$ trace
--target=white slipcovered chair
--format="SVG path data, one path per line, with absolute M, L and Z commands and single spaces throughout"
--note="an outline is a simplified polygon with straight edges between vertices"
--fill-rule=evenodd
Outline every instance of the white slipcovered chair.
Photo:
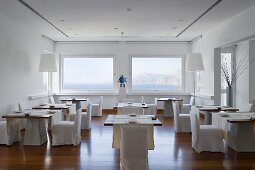
M 51 104 L 55 104 L 55 101 L 53 96 L 50 96 L 49 99 L 49 103 Z
M 213 152 L 225 152 L 224 148 L 223 131 L 215 126 L 213 125 L 199 125 L 197 113 L 196 114 L 195 109 L 192 108 L 191 115 L 190 114 L 191 121 L 192 141 L 192 147 L 198 152 L 206 151 Z
M 154 101 L 155 102 L 151 104 L 147 104 L 148 108 L 144 108 L 144 114 L 147 115 L 145 114 L 150 115 L 156 115 L 157 113 L 157 98 L 155 98 Z
M 103 96 L 100 96 L 99 101 L 100 102 L 96 104 L 92 104 L 92 116 L 102 116 L 102 108 Z
M 187 114 L 189 114 L 191 110 L 191 106 L 195 105 L 194 104 L 194 97 L 192 96 L 191 95 L 190 102 L 186 104 L 186 103 L 183 104 L 183 108 L 182 113 Z
M 143 114 L 143 108 L 138 106 L 126 105 L 121 108 L 119 109 L 122 109 L 122 112 L 117 112 L 119 113 L 128 115 L 126 114 L 135 114 L 139 115 Z
M 139 126 L 125 125 L 121 127 L 121 137 L 120 158 L 120 169 L 123 170 L 147 170 L 148 168 L 148 131 L 147 127 Z
M 4 144 L 8 145 L 9 144 L 8 139 L 7 126 L 7 122 L 5 121 L 0 121 L 0 132 L 1 136 L 0 140 L 0 144 Z
M 252 104 L 248 103 L 244 104 L 239 107 L 239 112 L 251 112 L 252 110 Z
M 92 104 L 90 101 L 87 105 L 86 112 L 81 112 L 81 129 L 85 129 L 88 130 L 92 127 L 90 127 L 91 123 L 91 116 L 92 108 Z M 71 115 L 70 113 L 70 121 L 74 121 L 76 116 L 76 113 L 72 113 Z
M 90 101 L 87 106 L 87 108 L 86 112 L 82 112 L 81 115 L 82 115 L 81 122 L 81 129 L 85 129 L 88 130 L 92 127 L 90 127 L 91 123 L 91 116 L 92 108 L 92 104 Z
M 134 99 L 126 98 L 124 98 L 123 101 L 123 103 L 134 103 L 135 102 Z
M 53 146 L 62 145 L 69 145 L 73 144 L 75 146 L 80 144 L 81 140 L 81 109 L 79 109 L 75 117 L 75 121 L 61 121 L 57 123 L 52 126 L 52 144 Z
M 182 102 L 175 101 L 172 105 L 173 105 L 174 119 L 174 129 L 176 133 L 185 132 L 191 132 L 191 127 L 190 114 L 183 114 L 181 113 L 181 109 L 183 106 L 182 107 Z

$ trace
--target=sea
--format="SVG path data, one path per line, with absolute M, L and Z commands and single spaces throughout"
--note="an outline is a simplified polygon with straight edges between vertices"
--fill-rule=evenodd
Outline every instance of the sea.
M 64 86 L 64 90 L 81 91 L 85 90 L 83 91 L 91 90 L 95 91 L 99 90 L 110 91 L 114 90 L 114 85 L 112 84 L 85 84 L 77 83 L 75 84 L 65 84 Z M 153 84 L 134 84 L 133 83 L 132 90 L 137 91 L 162 91 L 160 90 L 167 91 L 177 91 L 182 89 L 182 86 L 171 85 Z

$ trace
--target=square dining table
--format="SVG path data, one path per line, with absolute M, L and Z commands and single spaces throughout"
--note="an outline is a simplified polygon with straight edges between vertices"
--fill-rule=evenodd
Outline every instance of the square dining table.
M 239 112 L 241 113 L 235 112 L 220 112 L 222 113 L 217 113 L 212 115 L 212 124 L 218 127 L 223 130 L 224 136 L 224 138 L 227 142 L 228 146 L 235 150 L 235 151 L 242 152 L 255 152 L 255 139 L 254 130 L 255 116 L 255 112 Z
M 159 101 L 163 101 L 164 102 L 163 107 L 163 116 L 166 117 L 173 117 L 174 113 L 173 112 L 173 108 L 172 104 L 174 100 L 175 101 L 183 102 L 183 99 L 179 98 L 159 98 L 157 100 Z
M 22 119 L 26 119 L 26 125 L 24 138 L 23 145 L 41 145 L 47 141 L 47 130 L 48 122 L 47 120 L 51 118 L 51 126 L 59 121 L 62 121 L 62 111 L 60 110 L 26 110 L 26 111 L 19 113 L 13 113 L 2 116 L 4 119 L 5 117 L 7 121 L 8 137 L 8 141 L 9 141 L 8 145 L 12 145 L 13 142 L 20 141 L 20 133 L 19 122 L 18 121 Z
M 149 150 L 153 150 L 154 148 L 154 127 L 152 126 L 162 126 L 162 124 L 157 118 L 155 119 L 154 115 L 135 115 L 129 114 L 131 115 L 108 115 L 108 116 L 104 123 L 104 126 L 113 126 L 113 140 L 112 147 L 120 150 L 121 126 L 129 125 L 132 126 L 144 126 L 148 127 L 148 148 Z
M 64 98 L 59 100 L 63 103 L 66 102 L 70 102 L 74 104 L 76 104 L 76 110 L 80 109 L 81 107 L 81 102 L 85 102 L 89 100 L 86 98 Z
M 42 109 L 51 110 L 62 110 L 64 112 L 63 117 L 64 120 L 70 120 L 70 114 L 76 114 L 76 105 L 74 104 L 67 103 L 65 104 L 43 104 L 36 106 L 32 107 L 32 109 L 39 110 L 44 110 Z

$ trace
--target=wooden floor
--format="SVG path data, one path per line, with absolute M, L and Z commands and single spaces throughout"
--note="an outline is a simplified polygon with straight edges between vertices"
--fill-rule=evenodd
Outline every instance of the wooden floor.
M 49 142 L 41 146 L 23 146 L 20 141 L 11 146 L 0 145 L 0 169 L 23 169 L 30 170 L 44 169 L 65 170 L 74 169 L 97 170 L 115 170 L 119 169 L 119 150 L 111 148 L 112 140 L 112 127 L 104 127 L 103 123 L 107 116 L 105 113 L 102 117 L 96 118 L 98 117 L 92 118 L 92 127 L 90 131 L 82 131 L 82 141 L 80 145 L 76 147 L 72 146 L 67 146 L 51 147 Z M 186 170 L 191 169 L 211 169 L 215 170 L 222 169 L 255 169 L 255 153 L 238 153 L 229 148 L 228 153 L 212 153 L 208 152 L 196 153 L 191 146 L 191 133 L 176 134 L 173 130 L 173 123 L 171 118 L 162 118 L 161 114 L 159 117 L 163 123 L 163 127 L 155 127 L 155 150 L 149 151 L 149 166 L 150 170 L 172 170 L 182 169 Z

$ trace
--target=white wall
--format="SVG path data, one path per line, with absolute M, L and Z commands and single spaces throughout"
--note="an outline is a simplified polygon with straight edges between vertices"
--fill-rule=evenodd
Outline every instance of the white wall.
M 129 79 L 129 56 L 133 54 L 158 55 L 180 55 L 184 56 L 187 54 L 188 46 L 186 42 L 130 42 L 99 42 L 69 43 L 56 43 L 56 56 L 67 55 L 78 55 L 101 54 L 110 54 L 116 57 L 117 70 L 116 82 L 118 77 L 122 74 Z M 117 93 L 112 95 L 104 95 L 104 99 L 103 108 L 112 108 L 113 103 L 117 103 Z M 153 95 L 147 94 L 133 95 L 128 93 L 128 96 L 134 98 L 138 101 L 140 101 L 141 95 L 145 95 L 146 102 L 150 103 L 154 103 L 154 97 L 165 96 L 164 94 L 160 95 Z M 59 73 L 54 73 L 54 92 L 59 93 Z M 92 102 L 97 102 L 99 95 L 84 94 L 83 96 L 91 98 Z M 190 96 L 184 95 L 185 102 L 188 102 Z M 176 96 L 176 94 L 165 94 L 168 96 Z M 129 85 L 127 84 L 127 90 Z
M 235 16 L 230 20 L 227 21 L 222 24 L 217 26 L 211 30 L 203 34 L 203 38 L 198 41 L 194 42 L 191 46 L 191 51 L 200 51 L 202 53 L 204 61 L 205 71 L 203 71 L 201 75 L 202 79 L 202 87 L 200 92 L 206 95 L 215 97 L 215 104 L 220 104 L 220 91 L 215 91 L 216 88 L 220 88 L 220 85 L 219 81 L 214 81 L 214 75 L 220 75 L 220 69 L 218 69 L 219 62 L 214 63 L 214 48 L 221 47 L 227 44 L 234 42 L 239 41 L 255 34 L 255 19 L 254 21 L 255 13 L 255 6 L 253 6 L 239 14 Z
M 251 63 L 249 67 L 249 103 L 253 103 L 253 111 L 255 111 L 255 40 L 251 40 L 250 42 L 249 40 L 249 62 Z
M 236 86 L 236 98 L 235 103 L 236 101 L 236 107 L 240 108 L 240 106 L 244 105 L 248 103 L 249 103 L 249 69 L 246 69 L 241 76 L 237 79 Z M 249 58 L 249 44 L 248 40 L 237 45 L 236 52 L 236 64 L 240 63 L 240 59 L 241 61 L 247 54 Z M 248 51 L 248 55 L 247 53 Z
M 32 94 L 42 94 L 43 90 L 42 82 L 43 80 L 42 75 L 39 71 L 39 64 L 40 54 L 45 50 L 49 51 L 53 51 L 53 44 L 49 42 L 42 38 L 40 33 L 38 33 L 31 27 L 25 23 L 18 22 L 1 13 L 0 14 L 0 69 L 0 80 L 1 78 L 0 89 L 1 98 L 0 107 L 0 115 L 5 114 L 9 110 L 12 105 L 17 103 L 20 101 L 27 100 L 28 96 Z

